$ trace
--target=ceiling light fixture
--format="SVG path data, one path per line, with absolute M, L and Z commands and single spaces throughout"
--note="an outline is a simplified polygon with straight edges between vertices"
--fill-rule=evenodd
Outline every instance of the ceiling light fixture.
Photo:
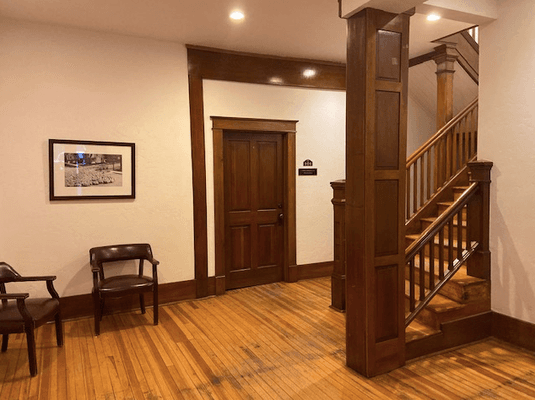
M 303 76 L 307 78 L 310 78 L 316 75 L 316 71 L 312 69 L 307 69 L 303 71 Z
M 237 21 L 245 19 L 244 18 L 244 14 L 240 11 L 235 11 L 230 14 L 230 18 Z
M 432 13 L 428 15 L 427 18 L 428 21 L 436 21 L 441 19 L 441 16 L 437 14 L 433 13 Z

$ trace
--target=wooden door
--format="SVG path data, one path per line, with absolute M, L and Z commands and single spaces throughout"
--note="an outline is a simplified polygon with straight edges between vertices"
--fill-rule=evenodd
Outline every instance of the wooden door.
M 284 253 L 283 236 L 284 232 L 283 197 L 284 176 L 283 171 L 283 143 L 281 134 L 272 134 L 237 132 L 225 132 L 223 149 L 225 214 L 225 263 L 226 289 L 237 288 L 274 282 L 282 280 Z

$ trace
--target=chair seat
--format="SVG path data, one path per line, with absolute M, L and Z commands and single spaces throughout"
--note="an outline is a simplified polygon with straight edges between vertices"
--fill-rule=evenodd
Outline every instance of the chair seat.
M 103 294 L 117 294 L 129 292 L 144 291 L 150 291 L 154 285 L 154 282 L 152 278 L 146 276 L 132 275 L 121 275 L 107 278 L 98 282 L 99 290 Z
M 55 315 L 59 307 L 59 300 L 54 298 L 37 298 L 31 299 L 25 299 L 25 305 L 33 320 L 39 324 L 40 321 L 48 321 Z M 24 320 L 18 309 L 16 300 L 9 300 L 6 306 L 0 303 L 0 319 L 2 323 L 0 326 L 0 333 L 5 329 L 10 330 L 15 326 L 20 325 L 23 332 Z

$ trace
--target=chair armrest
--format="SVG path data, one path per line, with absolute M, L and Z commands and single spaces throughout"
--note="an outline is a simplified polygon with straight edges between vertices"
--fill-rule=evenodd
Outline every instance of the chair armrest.
M 157 260 L 153 258 L 149 258 L 151 259 L 146 259 L 154 266 L 160 265 L 158 264 L 161 263 Z
M 9 294 L 0 294 L 0 300 L 19 299 L 25 299 L 29 297 L 29 293 L 11 293 Z
M 16 279 L 16 281 L 20 282 L 31 281 L 52 281 L 56 279 L 56 276 L 24 276 Z
M 101 270 L 100 269 L 95 261 L 91 261 L 90 263 L 91 269 L 93 273 L 97 273 Z

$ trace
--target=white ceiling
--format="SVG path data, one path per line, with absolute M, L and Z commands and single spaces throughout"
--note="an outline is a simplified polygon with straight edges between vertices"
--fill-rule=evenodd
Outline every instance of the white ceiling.
M 345 62 L 346 21 L 338 17 L 338 0 L 1 0 L 0 5 L 0 17 L 114 33 L 166 40 L 189 44 L 256 53 Z M 445 19 L 432 23 L 427 21 L 423 14 L 415 14 L 411 19 L 410 58 L 432 50 L 435 45 L 431 41 L 466 28 L 470 24 Z M 245 21 L 235 23 L 227 17 L 235 9 L 241 9 L 246 15 Z

